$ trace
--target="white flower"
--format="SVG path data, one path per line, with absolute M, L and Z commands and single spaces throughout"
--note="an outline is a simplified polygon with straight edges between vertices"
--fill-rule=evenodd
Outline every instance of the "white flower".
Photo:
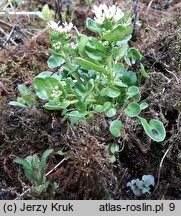
M 94 5 L 92 11 L 95 15 L 94 19 L 96 23 L 101 24 L 103 24 L 105 19 L 111 19 L 115 21 L 115 22 L 121 19 L 124 15 L 124 14 L 120 8 L 115 5 L 109 6 L 109 7 L 104 3 L 105 4 L 101 4 L 98 6 Z
M 70 32 L 73 27 L 73 25 L 71 21 L 69 24 L 66 22 L 64 23 L 63 24 L 64 28 L 66 32 Z
M 60 87 L 56 86 L 55 85 L 54 90 L 58 91 L 56 90 L 59 90 L 59 88 Z
M 72 49 L 76 49 L 77 46 L 76 45 L 74 42 L 71 42 L 70 45 L 72 48 Z
M 105 41 L 104 40 L 103 45 L 108 46 L 109 45 L 109 41 Z
M 112 7 L 111 5 L 107 11 L 105 11 L 106 18 L 108 19 L 112 19 L 114 16 L 116 12 L 116 7 L 114 4 Z
M 63 27 L 62 25 L 58 25 L 60 24 L 53 21 L 50 21 L 48 24 L 49 27 L 54 31 L 61 34 L 63 33 L 67 33 L 70 32 L 70 31 L 73 27 L 73 25 L 70 21 L 69 25 L 67 22 L 63 23 Z
M 114 17 L 114 21 L 119 21 L 124 15 L 124 14 L 121 9 L 117 7 L 117 9 Z
M 62 81 L 60 82 L 62 86 L 65 86 L 66 84 L 66 82 L 64 81 Z
M 52 46 L 55 50 L 59 50 L 61 47 L 61 42 L 57 42 L 52 45 Z
M 105 11 L 109 10 L 108 9 L 108 7 L 104 4 L 100 4 L 99 7 L 95 5 L 93 6 L 93 10 L 92 11 L 95 15 L 94 20 L 95 18 L 96 23 L 101 24 L 99 25 L 103 24 L 103 23 L 105 19 Z
M 55 86 L 52 92 L 51 97 L 56 100 L 57 99 L 62 95 L 62 91 L 60 91 L 58 86 Z

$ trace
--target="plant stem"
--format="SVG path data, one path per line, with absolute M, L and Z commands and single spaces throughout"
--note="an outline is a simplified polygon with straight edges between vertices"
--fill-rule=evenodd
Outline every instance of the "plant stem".
M 71 74 L 73 77 L 74 78 L 79 82 L 83 83 L 83 82 L 80 78 L 79 74 L 78 73 L 76 68 L 76 70 L 72 70 L 74 69 L 71 62 L 67 56 L 66 58 L 66 54 L 65 56 L 64 52 L 60 53 L 62 54 L 64 59 L 66 63 L 70 69 L 72 71 L 73 71 Z
M 113 77 L 112 66 L 112 55 L 110 55 L 107 59 L 107 63 L 108 69 L 107 67 L 108 73 L 108 79 L 109 77 L 112 81 Z

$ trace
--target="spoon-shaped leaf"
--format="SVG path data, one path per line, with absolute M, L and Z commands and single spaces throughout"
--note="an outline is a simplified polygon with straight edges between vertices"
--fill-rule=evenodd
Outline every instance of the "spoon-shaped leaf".
M 147 135 L 152 139 L 157 142 L 162 142 L 165 138 L 166 137 L 166 133 L 163 123 L 161 121 L 154 119 L 149 122 L 149 125 L 148 123 L 144 118 L 140 118 L 141 122 L 142 125 Z
M 111 105 L 111 103 L 110 102 L 106 102 L 102 105 L 96 105 L 94 109 L 96 112 L 103 112 L 109 109 Z
M 138 104 L 134 102 L 130 103 L 124 111 L 125 111 L 126 115 L 130 117 L 134 117 L 138 116 L 141 111 L 139 104 Z
M 121 135 L 121 129 L 123 125 L 121 121 L 119 120 L 115 120 L 111 122 L 109 129 L 112 135 L 116 137 L 120 137 Z
M 142 110 L 147 108 L 148 106 L 149 105 L 145 102 L 142 102 L 140 105 L 140 109 Z
M 118 26 L 109 32 L 105 34 L 104 34 L 102 38 L 111 42 L 116 42 L 124 39 L 132 33 L 133 29 L 132 25 L 125 26 L 121 25 L 118 25 Z
M 48 63 L 48 67 L 50 68 L 54 68 L 58 67 L 64 63 L 65 61 L 62 57 L 58 56 L 55 56 L 51 55 L 48 60 L 47 63 Z
M 89 18 L 87 18 L 86 23 L 87 28 L 96 33 L 98 33 L 101 29 L 93 19 Z
M 44 174 L 46 167 L 46 162 L 47 158 L 53 151 L 53 149 L 49 149 L 45 151 L 42 156 L 41 161 L 41 165 L 42 171 L 41 169 L 42 172 L 42 176 Z
M 101 105 L 96 105 L 94 109 L 96 112 L 103 112 L 102 109 L 103 111 L 103 106 Z
M 121 93 L 119 89 L 115 87 L 111 87 L 106 89 L 108 90 L 107 95 L 109 97 L 114 98 L 118 97 Z
M 111 117 L 113 117 L 116 113 L 116 109 L 115 108 L 111 108 L 109 109 L 105 112 L 106 116 L 110 118 Z
M 132 86 L 128 88 L 127 96 L 128 95 L 130 97 L 134 96 L 139 93 L 139 88 L 135 86 Z
M 41 99 L 44 100 L 50 99 L 51 97 L 52 92 L 55 86 L 59 86 L 60 88 L 60 81 L 55 78 L 51 76 L 43 78 L 42 78 L 38 76 L 36 77 L 35 77 L 34 81 L 34 85 L 37 96 Z

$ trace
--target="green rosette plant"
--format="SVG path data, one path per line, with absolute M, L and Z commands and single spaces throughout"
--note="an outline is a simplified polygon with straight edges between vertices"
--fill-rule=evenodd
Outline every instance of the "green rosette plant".
M 87 36 L 79 33 L 76 27 L 71 23 L 65 23 L 62 25 L 53 21 L 49 21 L 50 33 L 52 48 L 50 51 L 51 55 L 48 60 L 48 64 L 49 68 L 57 69 L 58 73 L 53 73 L 48 71 L 44 71 L 34 78 L 34 87 L 36 94 L 44 103 L 44 108 L 50 110 L 61 110 L 65 120 L 69 118 L 72 123 L 88 118 L 92 117 L 94 112 L 104 113 L 109 118 L 115 117 L 117 113 L 124 112 L 129 118 L 137 118 L 142 125 L 145 131 L 150 138 L 157 142 L 163 141 L 166 135 L 165 129 L 163 125 L 159 120 L 153 119 L 148 123 L 144 118 L 140 116 L 142 110 L 148 108 L 148 103 L 139 101 L 141 100 L 140 89 L 138 85 L 138 76 L 150 77 L 145 70 L 143 64 L 140 63 L 140 74 L 136 74 L 135 72 L 130 70 L 131 66 L 137 62 L 141 62 L 143 57 L 138 50 L 128 45 L 132 35 L 133 29 L 131 13 L 123 12 L 120 8 L 114 5 L 109 7 L 104 4 L 97 6 L 93 6 L 94 19 L 87 18 L 86 25 L 88 29 L 96 34 L 96 37 Z M 120 118 L 110 122 L 110 131 L 113 136 L 117 137 L 121 136 L 122 123 Z M 77 36 L 71 32 L 75 30 Z M 19 104 L 13 102 L 15 106 Z

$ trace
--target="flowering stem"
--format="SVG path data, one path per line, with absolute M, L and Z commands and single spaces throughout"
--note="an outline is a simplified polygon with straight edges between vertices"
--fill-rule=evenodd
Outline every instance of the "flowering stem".
M 107 59 L 108 70 L 107 68 L 108 72 L 108 77 L 112 80 L 113 79 L 112 66 L 112 55 L 110 55 Z
M 75 70 L 74 71 L 74 67 L 73 67 L 71 62 L 68 57 L 65 56 L 64 52 L 60 53 L 62 54 L 64 59 L 66 63 L 70 69 L 72 72 L 73 70 L 72 74 L 73 78 L 74 78 L 78 81 L 82 83 L 83 83 L 79 76 L 78 71 L 77 73 L 77 69 Z

